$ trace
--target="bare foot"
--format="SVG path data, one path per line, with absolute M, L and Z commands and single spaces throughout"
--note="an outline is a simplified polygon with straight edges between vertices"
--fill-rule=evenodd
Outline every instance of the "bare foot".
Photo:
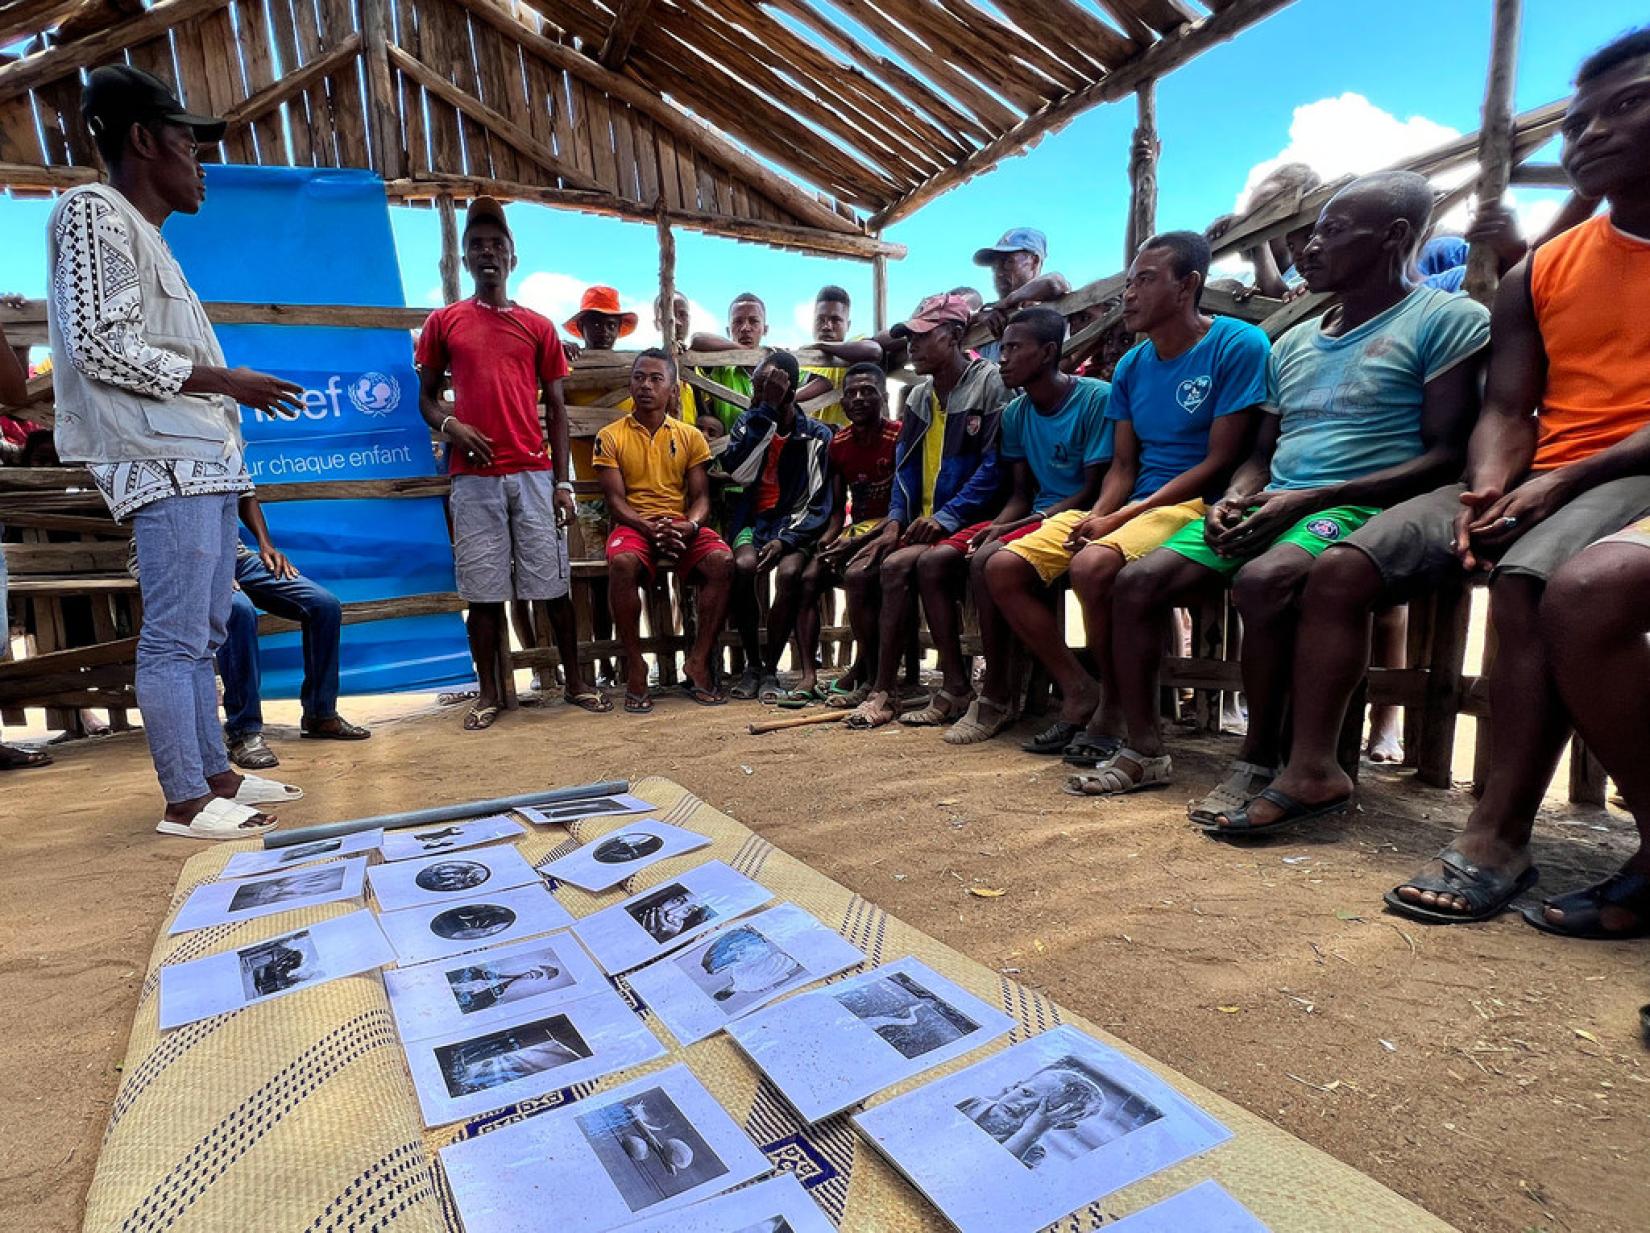
M 1383 706 L 1372 708 L 1370 734 L 1366 752 L 1371 762 L 1379 764 L 1397 764 L 1403 762 L 1403 749 L 1399 719 L 1400 713 L 1397 707 Z
M 1063 695 L 1059 716 L 1062 721 L 1075 724 L 1087 724 L 1100 706 L 1101 690 L 1091 681 L 1085 681 L 1081 687 Z

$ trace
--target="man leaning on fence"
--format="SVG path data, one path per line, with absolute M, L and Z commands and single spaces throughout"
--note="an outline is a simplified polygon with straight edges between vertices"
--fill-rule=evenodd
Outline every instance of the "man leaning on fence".
M 296 414 L 300 387 L 263 373 L 228 368 L 207 317 L 158 229 L 173 212 L 197 213 L 206 195 L 199 150 L 222 137 L 223 121 L 188 113 L 166 84 L 141 70 L 119 65 L 93 70 L 84 92 L 83 115 L 109 174 L 109 183 L 79 186 L 61 197 L 48 219 L 48 322 L 54 369 L 57 450 L 63 461 L 85 463 L 116 519 L 132 522 L 145 613 L 137 648 L 136 688 L 152 756 L 167 802 L 159 832 L 205 838 L 245 838 L 274 827 L 276 818 L 251 806 L 297 798 L 299 790 L 232 770 L 218 724 L 214 656 L 223 639 L 232 599 L 237 543 L 237 501 L 254 487 L 246 470 L 237 403 L 281 414 Z

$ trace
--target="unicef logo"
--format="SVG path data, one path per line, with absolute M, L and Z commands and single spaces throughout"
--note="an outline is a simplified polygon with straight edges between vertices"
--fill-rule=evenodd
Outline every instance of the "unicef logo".
M 397 379 L 390 375 L 378 372 L 369 372 L 360 376 L 348 389 L 348 395 L 353 405 L 364 414 L 374 417 L 388 416 L 398 405 L 400 400 L 400 388 Z

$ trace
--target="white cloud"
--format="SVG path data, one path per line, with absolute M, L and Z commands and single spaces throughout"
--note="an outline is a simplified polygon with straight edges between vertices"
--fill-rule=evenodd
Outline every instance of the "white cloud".
M 550 271 L 535 271 L 517 279 L 512 298 L 546 316 L 561 329 L 562 323 L 576 313 L 584 290 L 596 282 L 568 274 Z M 637 330 L 625 338 L 620 345 L 625 349 L 639 349 L 658 345 L 662 338 L 653 324 L 652 299 L 620 295 L 621 311 L 638 313 Z M 689 299 L 691 331 L 721 331 L 725 328 L 712 311 Z
M 787 337 L 778 329 L 773 329 L 769 341 L 784 346 L 800 346 L 812 341 L 816 301 L 811 297 L 795 303 L 792 312 L 791 329 Z M 781 335 L 777 339 L 772 335 Z M 776 326 L 780 323 L 772 323 Z

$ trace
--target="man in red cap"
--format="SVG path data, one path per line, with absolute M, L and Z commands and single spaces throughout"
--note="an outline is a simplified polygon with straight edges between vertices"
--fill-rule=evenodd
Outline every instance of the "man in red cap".
M 427 422 L 450 442 L 451 510 L 458 589 L 469 604 L 469 638 L 480 694 L 463 721 L 467 732 L 491 728 L 500 710 L 506 603 L 513 599 L 545 602 L 565 675 L 565 699 L 590 711 L 610 711 L 611 701 L 582 681 L 569 587 L 569 566 L 563 530 L 575 510 L 562 382 L 569 368 L 553 323 L 508 297 L 507 282 L 516 262 L 512 237 L 500 203 L 480 196 L 469 206 L 462 240 L 464 264 L 476 285 L 473 297 L 433 311 L 420 335 L 416 356 L 420 377 L 420 408 Z M 548 412 L 549 453 L 539 412 L 540 395 Z M 454 401 L 443 397 L 450 370 Z
M 1004 502 L 997 453 L 1000 417 L 1009 396 L 994 362 L 968 356 L 961 342 L 973 312 L 965 296 L 949 293 L 925 298 L 911 319 L 893 328 L 893 335 L 909 341 L 911 361 L 919 377 L 908 389 L 903 409 L 894 484 L 887 517 L 846 564 L 881 562 L 875 574 L 875 595 L 866 595 L 850 609 L 876 618 L 876 628 L 854 628 L 862 647 L 876 646 L 876 676 L 869 690 L 842 695 L 838 704 L 857 705 L 848 726 L 865 729 L 886 724 L 897 715 L 896 679 L 915 613 L 916 590 L 922 588 L 932 637 L 961 658 L 958 604 L 967 574 L 945 568 L 958 554 L 939 551 L 950 536 L 992 517 Z M 959 718 L 973 699 L 965 688 L 940 692 L 909 721 L 936 724 Z M 867 581 L 870 570 L 852 570 Z

